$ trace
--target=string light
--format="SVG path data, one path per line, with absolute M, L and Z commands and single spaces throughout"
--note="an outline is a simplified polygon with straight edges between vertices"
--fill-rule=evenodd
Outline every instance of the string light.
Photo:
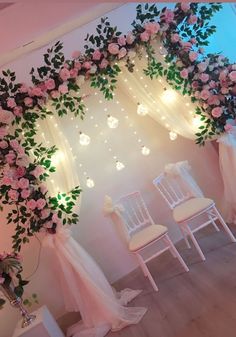
M 145 146 L 142 146 L 142 148 L 141 153 L 145 156 L 149 155 L 150 153 L 150 149 Z
M 65 156 L 63 152 L 62 151 L 58 151 L 52 156 L 51 161 L 53 166 L 57 166 L 63 159 L 64 161 Z
M 141 116 L 144 116 L 148 114 L 148 109 L 146 105 L 142 104 L 139 104 L 138 102 L 137 110 L 137 114 Z
M 108 115 L 107 118 L 107 124 L 109 127 L 109 128 L 113 129 L 118 127 L 119 123 L 119 120 L 116 118 L 112 116 Z
M 94 181 L 90 178 L 88 177 L 87 176 L 86 185 L 88 188 L 93 188 L 95 185 Z
M 119 171 L 125 168 L 125 165 L 121 162 L 117 160 L 116 163 L 116 169 Z
M 174 139 L 175 141 L 177 137 L 177 133 L 173 131 L 171 131 L 170 130 L 169 135 L 170 140 L 174 141 Z
M 172 103 L 176 98 L 176 92 L 174 90 L 170 89 L 165 89 L 161 96 L 161 100 L 162 99 L 164 103 Z
M 80 131 L 79 141 L 82 146 L 86 146 L 89 145 L 90 141 L 90 137 L 87 135 L 81 132 Z

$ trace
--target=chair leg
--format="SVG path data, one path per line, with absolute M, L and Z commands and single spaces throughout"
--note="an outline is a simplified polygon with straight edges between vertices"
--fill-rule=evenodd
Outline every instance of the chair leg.
M 183 226 L 179 224 L 179 227 L 181 232 L 186 244 L 188 249 L 192 248 L 191 247 L 191 246 L 188 239 L 186 234 L 185 231 L 186 230 L 182 227 Z
M 198 243 L 191 230 L 187 225 L 186 228 L 192 241 L 200 256 L 202 260 L 203 261 L 207 260 L 206 259 Z
M 186 264 L 176 248 L 171 240 L 167 234 L 165 236 L 165 241 L 166 241 L 168 245 L 170 250 L 175 257 L 178 258 L 179 261 L 185 270 L 186 271 L 188 272 L 189 270 L 188 266 Z
M 218 227 L 213 219 L 212 215 L 210 214 L 208 214 L 208 217 L 214 227 L 217 232 L 221 231 L 220 230 L 219 227 Z
M 143 271 L 144 275 L 148 277 L 149 280 L 152 285 L 153 289 L 156 291 L 158 291 L 158 288 L 153 278 L 144 261 L 142 257 L 142 256 L 137 253 L 136 253 L 139 263 Z
M 228 235 L 232 242 L 236 242 L 236 239 L 231 231 L 225 222 L 223 218 L 219 212 L 216 207 L 214 207 L 214 211 L 216 214 L 218 218 L 224 229 Z

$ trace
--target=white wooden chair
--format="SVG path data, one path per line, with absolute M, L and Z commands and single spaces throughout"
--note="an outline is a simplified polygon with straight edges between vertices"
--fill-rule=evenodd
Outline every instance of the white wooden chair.
M 167 228 L 164 226 L 155 224 L 150 214 L 140 193 L 141 192 L 134 192 L 120 198 L 118 202 L 122 207 L 122 211 L 120 212 L 120 216 L 125 228 L 128 232 L 128 249 L 137 256 L 140 265 L 145 276 L 148 277 L 155 291 L 159 290 L 146 264 L 149 261 L 167 250 L 170 250 L 171 254 L 179 260 L 185 271 L 190 271 L 167 234 Z M 142 255 L 145 249 L 157 242 L 162 242 L 165 247 L 160 249 L 149 257 L 145 259 Z
M 235 238 L 216 207 L 214 201 L 211 199 L 203 197 L 193 197 L 191 194 L 184 190 L 178 180 L 167 176 L 167 175 L 163 173 L 152 181 L 153 183 L 169 206 L 173 213 L 173 217 L 176 223 L 178 224 L 188 248 L 191 248 L 188 239 L 190 237 L 200 256 L 203 261 L 206 259 L 194 235 L 195 232 L 208 225 L 211 223 L 218 232 L 220 230 L 214 221 L 218 219 L 232 242 L 236 242 Z M 202 222 L 193 229 L 189 226 L 196 220 L 198 221 L 204 219 Z

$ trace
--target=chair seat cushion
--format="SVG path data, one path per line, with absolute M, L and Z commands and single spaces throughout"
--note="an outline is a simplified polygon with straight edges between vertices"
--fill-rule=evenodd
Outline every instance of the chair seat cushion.
M 175 207 L 173 211 L 173 217 L 176 222 L 181 222 L 186 220 L 196 215 L 200 212 L 214 204 L 214 201 L 210 199 L 206 198 L 192 198 Z
M 134 234 L 131 238 L 129 244 L 129 250 L 131 251 L 135 251 L 145 246 L 158 238 L 167 232 L 167 227 L 160 225 L 151 225 L 147 227 Z

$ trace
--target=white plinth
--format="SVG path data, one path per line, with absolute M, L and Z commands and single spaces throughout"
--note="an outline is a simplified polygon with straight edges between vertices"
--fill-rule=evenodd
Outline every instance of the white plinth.
M 21 328 L 21 319 L 18 323 L 12 337 L 65 337 L 65 336 L 61 330 L 53 317 L 49 311 L 46 306 L 43 306 L 31 314 L 36 315 L 36 319 L 32 322 L 32 324 L 27 327 L 23 328 Z

